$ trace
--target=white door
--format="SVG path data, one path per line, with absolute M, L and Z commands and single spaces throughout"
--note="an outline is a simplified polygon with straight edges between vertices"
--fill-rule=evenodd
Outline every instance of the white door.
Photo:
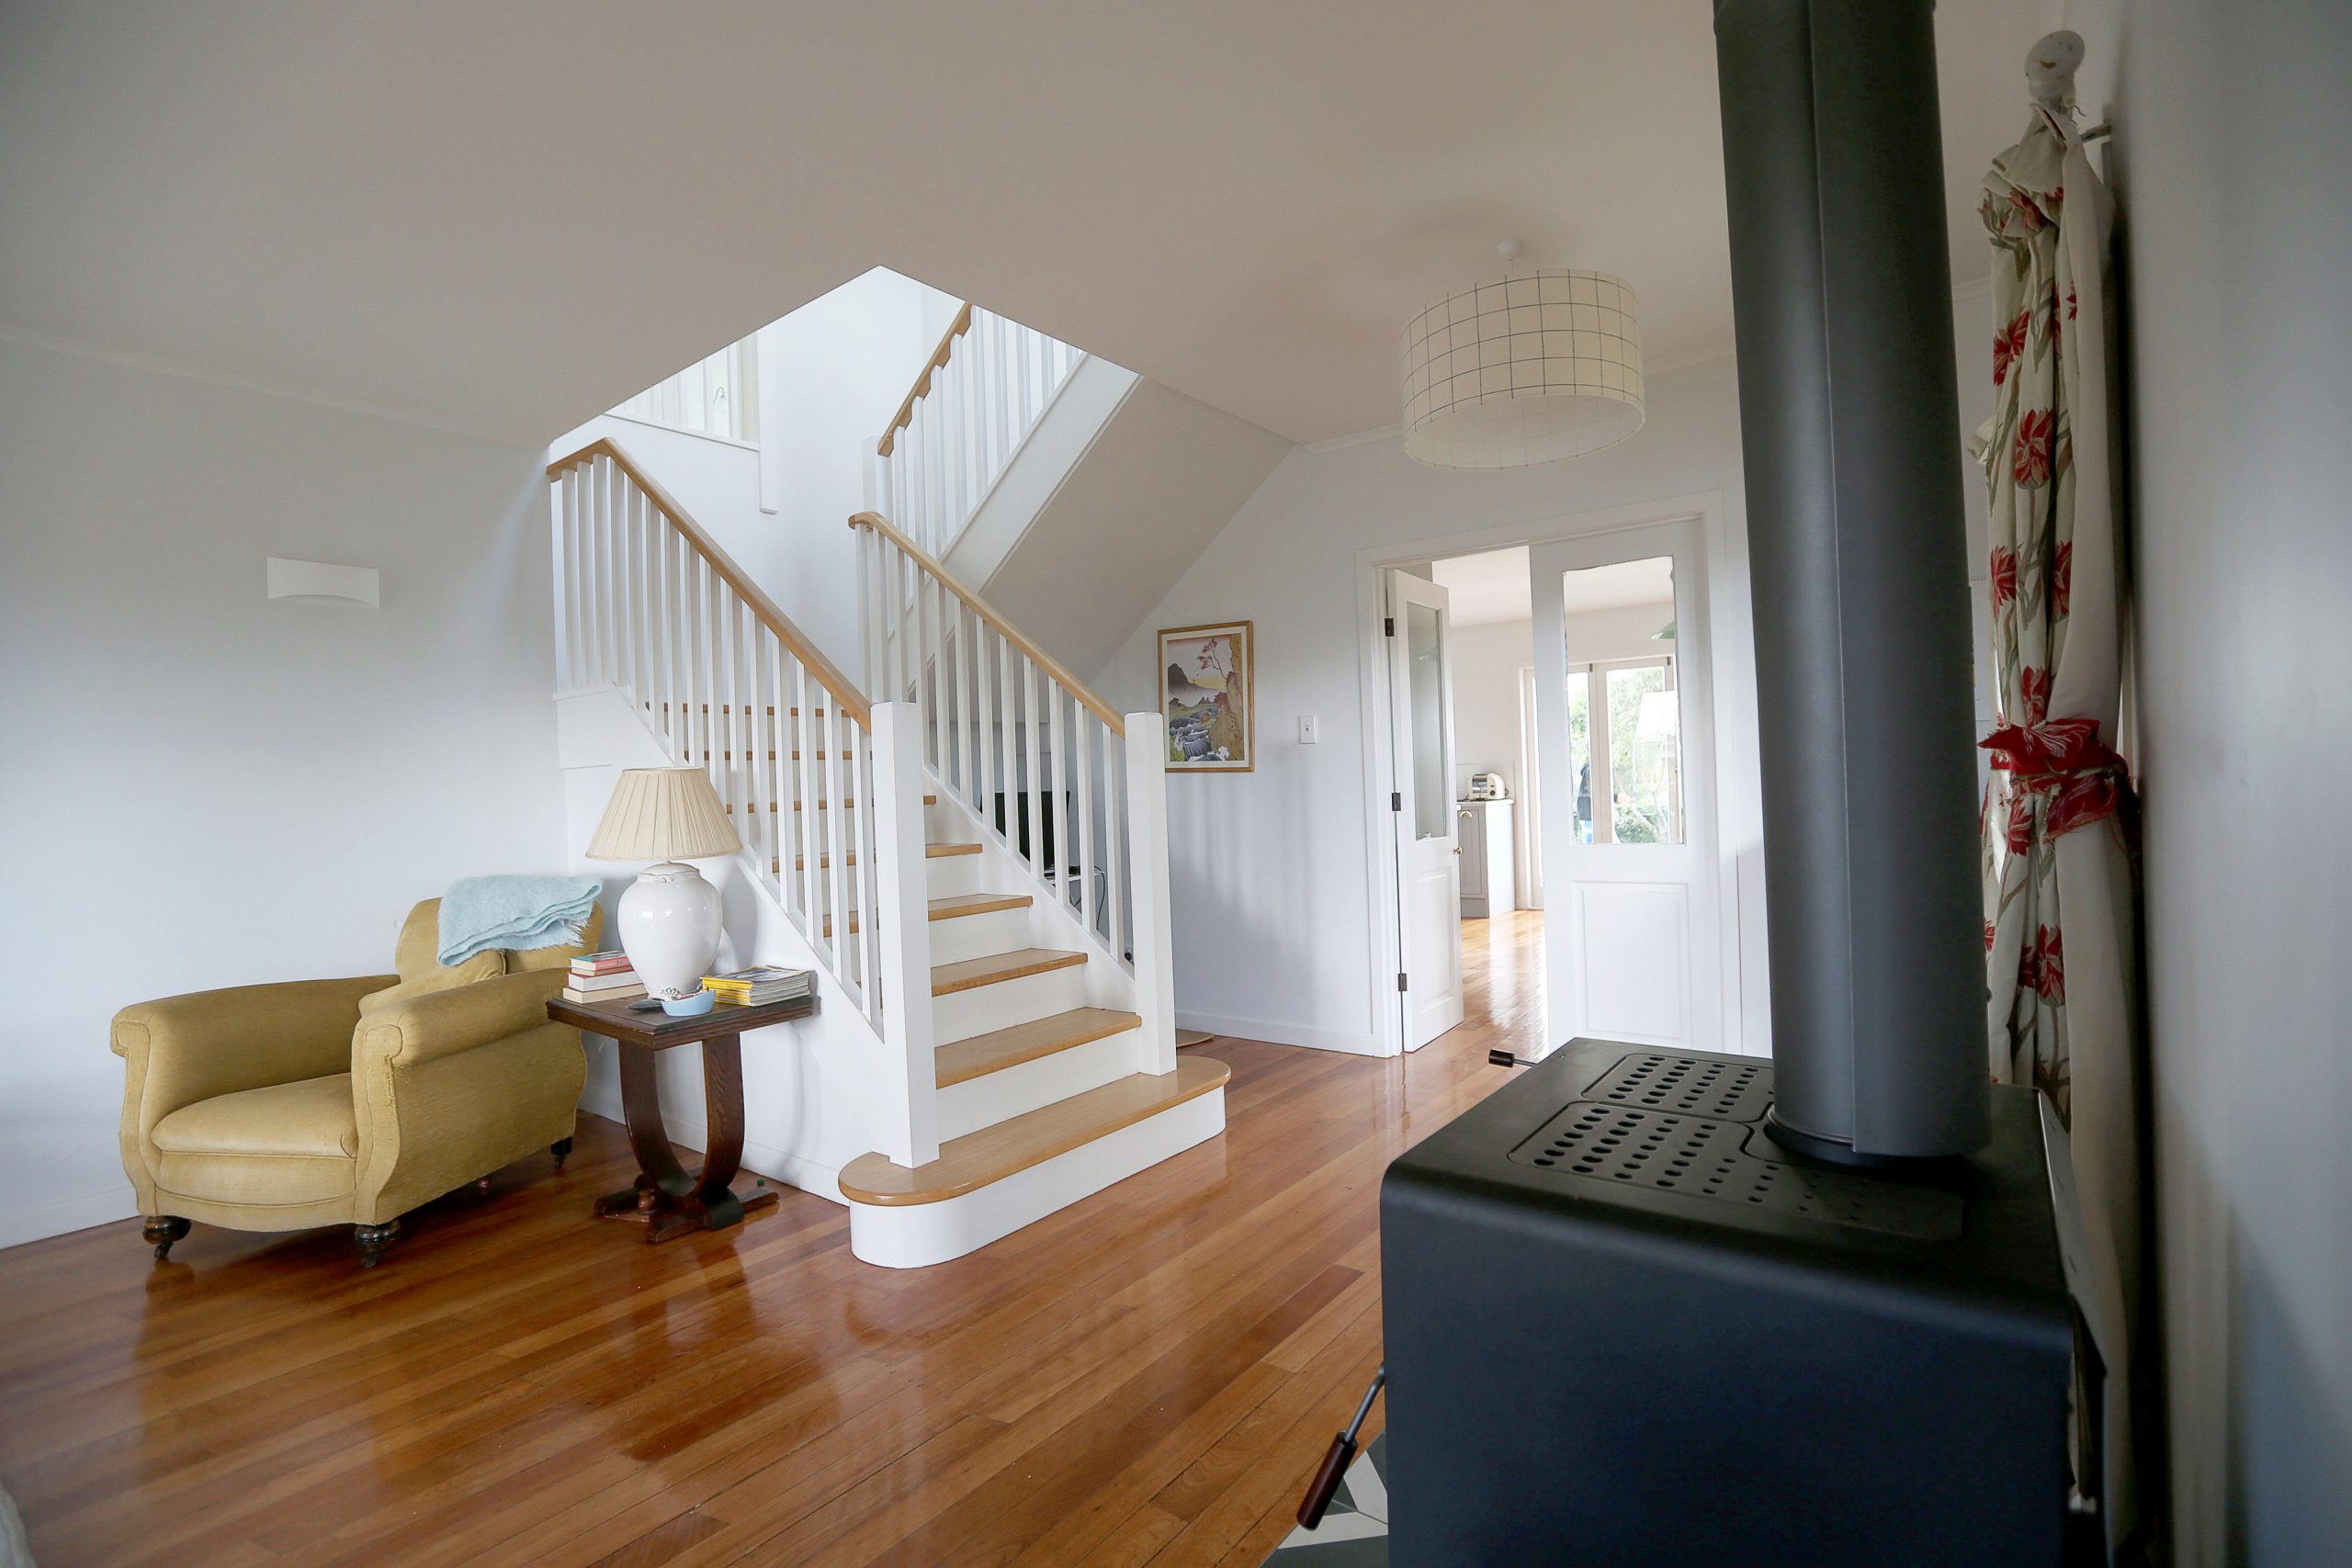
M 1430 581 L 1391 569 L 1387 602 L 1391 680 L 1393 807 L 1397 862 L 1403 1036 L 1406 1050 L 1414 1050 L 1461 1022 L 1464 1016 L 1460 922 L 1460 844 L 1453 792 L 1454 765 L 1448 590 Z
M 1696 521 L 1651 525 L 1532 547 L 1531 559 L 1546 901 L 1547 1015 L 1552 1043 L 1581 1037 L 1700 1049 L 1721 1049 L 1723 1030 L 1714 822 L 1713 729 L 1702 539 Z

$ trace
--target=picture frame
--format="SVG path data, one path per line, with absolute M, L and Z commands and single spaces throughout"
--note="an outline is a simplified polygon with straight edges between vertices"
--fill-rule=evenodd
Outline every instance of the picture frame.
M 1168 773 L 1246 773 L 1255 770 L 1254 623 L 1243 620 L 1162 629 L 1158 633 L 1159 708 L 1169 724 Z

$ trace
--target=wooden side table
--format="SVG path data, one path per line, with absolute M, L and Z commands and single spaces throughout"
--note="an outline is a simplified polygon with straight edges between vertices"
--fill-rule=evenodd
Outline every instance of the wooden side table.
M 631 1012 L 625 1002 L 575 1003 L 557 998 L 546 1004 L 551 1020 L 616 1040 L 627 1129 L 641 1172 L 631 1188 L 596 1199 L 595 1214 L 643 1223 L 649 1245 L 699 1230 L 723 1229 L 741 1223 L 749 1212 L 775 1203 L 777 1194 L 770 1188 L 740 1194 L 733 1188 L 745 1134 L 740 1048 L 741 1032 L 812 1016 L 818 1009 L 814 995 L 797 1000 L 746 1007 L 719 1002 L 707 1014 L 677 1019 L 660 1012 Z M 656 1055 L 664 1048 L 699 1043 L 703 1051 L 708 1145 L 701 1171 L 689 1175 L 677 1158 L 662 1123 L 656 1077 Z

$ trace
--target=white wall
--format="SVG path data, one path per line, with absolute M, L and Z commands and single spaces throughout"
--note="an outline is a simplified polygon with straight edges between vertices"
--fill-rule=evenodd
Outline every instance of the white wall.
M 560 870 L 562 814 L 554 750 L 548 539 L 541 452 L 0 339 L 0 860 L 16 872 L 0 914 L 11 994 L 0 1032 L 0 1246 L 130 1214 L 116 1137 L 123 1075 L 107 1043 L 111 1013 L 141 999 L 234 984 L 385 972 L 406 910 L 463 874 Z M 264 560 L 269 554 L 379 568 L 381 610 L 264 599 Z
M 868 466 L 876 442 L 958 306 L 956 300 L 921 283 L 877 266 L 762 329 L 759 345 L 762 451 L 627 419 L 603 415 L 560 438 L 550 450 L 559 457 L 605 434 L 617 439 L 768 592 L 786 615 L 854 679 L 863 678 L 854 538 L 846 518 L 867 505 Z M 770 513 L 760 506 L 762 464 L 767 466 Z
M 2160 1270 L 2178 1562 L 2296 1565 L 2352 1561 L 2352 980 L 2343 956 L 2352 927 L 2352 844 L 2344 781 L 2352 776 L 2352 9 L 2286 0 L 2108 2 L 2067 7 L 2089 46 L 2082 93 L 2094 118 L 2113 114 L 2110 164 L 2123 236 L 2133 540 L 2138 564 L 2145 874 Z
M 1539 535 L 1575 514 L 1718 491 L 1724 532 L 1711 581 L 1718 649 L 1739 660 L 1750 646 L 1736 389 L 1727 359 L 1653 377 L 1646 428 L 1617 448 L 1555 467 L 1484 474 L 1440 471 L 1411 463 L 1395 437 L 1288 456 L 1094 681 L 1123 711 L 1156 702 L 1156 628 L 1232 618 L 1255 621 L 1260 757 L 1250 774 L 1169 776 L 1179 1014 L 1201 1027 L 1255 1038 L 1368 1052 L 1376 1050 L 1374 902 L 1392 896 L 1374 872 L 1364 760 L 1365 669 L 1360 650 L 1359 551 L 1394 549 L 1397 556 L 1460 553 L 1508 538 L 1469 538 L 1485 531 Z M 1755 854 L 1758 840 L 1751 675 L 1717 683 L 1725 783 L 1723 835 L 1726 854 Z M 1319 715 L 1324 739 L 1313 748 L 1296 742 L 1296 717 Z M 1414 550 L 1417 542 L 1469 539 L 1462 549 Z
M 1532 622 L 1521 620 L 1454 627 L 1451 636 L 1457 799 L 1464 794 L 1471 773 L 1494 771 L 1510 781 L 1515 799 L 1520 792 L 1520 671 L 1532 662 Z

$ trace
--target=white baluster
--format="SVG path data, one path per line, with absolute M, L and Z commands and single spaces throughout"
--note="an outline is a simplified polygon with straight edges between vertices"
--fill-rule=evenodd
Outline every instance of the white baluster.
M 1096 829 L 1093 817 L 1094 771 L 1092 735 L 1098 723 L 1073 696 L 1078 788 L 1077 815 L 1079 853 L 1077 861 L 1078 894 L 1075 903 L 1083 927 L 1091 937 L 1097 932 L 1097 905 L 1093 872 L 1098 860 Z
M 813 802 L 817 795 L 818 754 L 822 745 L 811 703 L 812 689 L 805 666 L 795 657 L 791 671 L 794 689 L 792 748 L 797 754 L 795 799 L 788 804 L 793 807 L 796 847 L 794 869 L 798 881 L 799 904 L 805 934 L 821 952 L 821 869 Z
M 1025 770 L 1022 784 L 1022 807 L 1025 817 L 1029 867 L 1034 875 L 1046 866 L 1040 826 L 1040 801 L 1045 797 L 1040 755 L 1044 736 L 1043 714 L 1040 707 L 1038 677 L 1035 663 L 1024 653 L 1022 657 L 1023 679 L 1023 705 L 1025 737 Z
M 1018 716 L 1016 709 L 1018 693 L 1012 680 L 1014 654 L 1010 638 L 998 637 L 996 726 L 1000 748 L 999 771 L 987 819 L 997 826 L 1010 841 L 1016 839 L 1015 818 L 1020 801 Z M 996 803 L 1002 802 L 1004 814 L 1001 821 L 996 815 Z
M 1104 822 L 1103 858 L 1106 875 L 1104 932 L 1114 957 L 1125 963 L 1128 949 L 1125 937 L 1129 918 L 1125 900 L 1126 876 L 1125 855 L 1126 835 L 1123 830 L 1125 792 L 1120 763 L 1120 741 L 1105 726 L 1100 742 L 1102 762 Z
M 872 736 L 853 721 L 845 730 L 854 750 L 855 781 L 859 808 L 854 817 L 854 839 L 858 846 L 857 889 L 859 977 L 865 989 L 866 1015 L 874 1019 L 887 1001 L 880 984 L 882 966 L 880 945 L 884 919 L 879 900 L 879 842 L 899 831 L 894 809 L 886 806 L 880 797 Z M 919 769 L 916 793 L 918 844 L 922 838 Z M 928 926 L 927 905 L 918 919 Z
M 993 820 L 993 801 L 998 786 L 999 726 L 1002 694 L 993 680 L 995 660 L 989 655 L 989 643 L 993 632 L 985 621 L 974 616 L 974 705 L 979 756 L 977 776 L 978 791 L 973 803 L 984 822 Z
M 578 468 L 577 464 L 562 471 L 557 485 L 557 523 L 553 554 L 560 564 L 557 601 L 559 689 L 570 690 L 577 683 L 581 660 L 579 647 Z
M 835 973 L 846 979 L 849 965 L 842 959 L 849 950 L 851 834 L 845 831 L 851 810 L 848 790 L 849 773 L 842 764 L 853 725 L 830 693 L 822 695 L 824 713 L 817 732 L 822 738 L 825 756 L 821 764 L 823 815 L 830 818 L 823 832 L 829 862 L 829 913 L 831 919 Z
M 968 740 L 970 736 L 964 720 L 965 692 L 969 671 L 969 643 L 965 627 L 966 611 L 961 600 L 949 597 L 942 607 L 953 614 L 948 647 L 942 649 L 943 671 L 948 692 L 945 716 L 947 723 L 944 738 L 954 761 L 946 781 L 968 802 L 971 797 Z

